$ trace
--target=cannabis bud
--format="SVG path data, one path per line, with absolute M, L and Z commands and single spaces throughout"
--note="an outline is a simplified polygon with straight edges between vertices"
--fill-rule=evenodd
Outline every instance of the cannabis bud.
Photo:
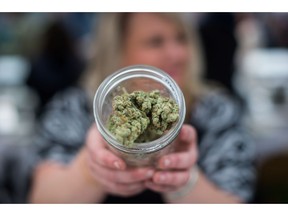
M 126 146 L 131 147 L 134 143 L 149 142 L 161 137 L 164 133 L 172 127 L 179 117 L 179 108 L 177 103 L 172 99 L 167 97 L 161 96 L 159 90 L 155 90 L 150 92 L 139 91 L 135 91 L 129 94 L 125 91 L 123 95 L 114 96 L 112 103 L 113 111 L 108 120 L 108 129 L 116 138 L 119 142 Z

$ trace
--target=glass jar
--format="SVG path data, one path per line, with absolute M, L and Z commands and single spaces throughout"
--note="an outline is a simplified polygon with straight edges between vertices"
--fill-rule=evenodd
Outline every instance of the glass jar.
M 136 65 L 121 69 L 106 78 L 101 84 L 97 90 L 94 99 L 93 107 L 96 124 L 101 135 L 107 142 L 110 149 L 117 155 L 124 159 L 128 166 L 153 166 L 161 156 L 173 151 L 173 142 L 179 133 L 185 118 L 186 110 L 184 97 L 179 87 L 173 79 L 165 72 L 157 68 L 144 65 Z M 150 142 L 140 143 L 135 143 L 132 147 L 128 147 L 118 142 L 112 133 L 108 130 L 107 125 L 108 119 L 112 112 L 112 101 L 115 96 L 124 94 L 124 92 L 131 93 L 138 90 L 147 91 L 159 90 L 161 95 L 175 100 L 179 107 L 179 116 L 178 121 L 174 124 L 170 130 L 166 132 L 159 138 Z

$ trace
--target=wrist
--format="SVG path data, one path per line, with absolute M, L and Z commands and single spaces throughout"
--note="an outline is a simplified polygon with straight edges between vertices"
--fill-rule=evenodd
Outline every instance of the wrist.
M 190 169 L 190 173 L 188 182 L 183 186 L 177 190 L 172 192 L 166 193 L 165 194 L 165 198 L 172 201 L 177 199 L 182 198 L 186 196 L 192 192 L 196 185 L 198 181 L 199 177 L 199 170 L 197 165 L 195 165 Z

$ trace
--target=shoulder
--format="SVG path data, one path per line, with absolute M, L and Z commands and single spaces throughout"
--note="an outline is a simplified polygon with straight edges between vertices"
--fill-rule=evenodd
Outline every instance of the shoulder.
M 235 124 L 238 124 L 240 119 L 241 113 L 241 109 L 240 104 L 232 95 L 225 91 L 220 89 L 216 89 L 218 90 L 210 91 L 201 97 L 197 102 L 192 110 L 191 119 L 192 124 L 193 124 L 201 130 L 216 130 L 230 127 Z
M 64 91 L 57 94 L 47 105 L 42 116 L 41 121 L 44 127 L 54 129 L 60 126 L 68 129 L 71 125 L 83 123 L 88 118 L 90 111 L 89 102 L 88 97 L 86 93 L 83 89 L 76 87 L 72 87 L 74 88 L 69 88 Z
M 255 171 L 254 167 L 255 151 L 253 142 L 248 132 L 241 124 L 241 110 L 240 103 L 229 94 L 221 90 L 210 92 L 199 99 L 193 110 L 192 117 L 192 124 L 195 125 L 201 138 L 199 141 L 199 159 L 198 163 L 201 168 L 209 179 L 213 181 L 216 185 L 225 190 L 240 197 L 244 200 L 249 200 L 253 194 L 253 187 L 255 179 Z
M 37 141 L 40 140 L 43 145 L 45 143 L 55 150 L 60 148 L 64 146 L 69 148 L 73 146 L 78 148 L 83 142 L 86 133 L 93 120 L 90 110 L 89 102 L 87 94 L 84 90 L 74 87 L 57 94 L 48 105 L 47 105 L 39 123 Z

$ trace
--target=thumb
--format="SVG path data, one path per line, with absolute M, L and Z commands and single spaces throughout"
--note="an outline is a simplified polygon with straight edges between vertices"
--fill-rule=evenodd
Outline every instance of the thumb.
M 196 142 L 197 137 L 196 132 L 196 130 L 191 126 L 186 124 L 184 125 L 183 125 L 179 135 L 180 137 L 180 141 L 187 143 Z

